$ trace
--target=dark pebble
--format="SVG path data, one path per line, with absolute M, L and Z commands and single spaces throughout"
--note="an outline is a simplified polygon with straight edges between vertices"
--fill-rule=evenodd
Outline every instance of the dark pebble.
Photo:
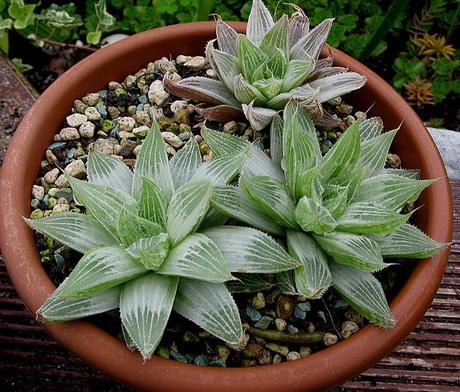
M 255 325 L 256 328 L 265 329 L 267 329 L 273 321 L 271 317 L 265 316 L 264 316 L 260 318 Z
M 183 363 L 188 363 L 188 361 L 185 355 L 182 354 L 175 351 L 170 351 L 170 357 L 171 357 L 176 360 Z
M 248 317 L 249 317 L 251 321 L 256 322 L 262 317 L 262 313 L 250 305 L 247 305 L 246 308 L 246 313 Z
M 194 358 L 193 362 L 195 365 L 202 366 L 206 366 L 209 364 L 209 360 L 207 356 L 203 354 L 201 354 Z

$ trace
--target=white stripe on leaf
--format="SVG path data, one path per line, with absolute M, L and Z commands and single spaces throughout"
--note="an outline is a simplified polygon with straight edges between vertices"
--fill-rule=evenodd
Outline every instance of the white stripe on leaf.
M 35 230 L 58 241 L 59 242 L 81 253 L 85 253 L 92 249 L 99 247 L 118 244 L 116 239 L 108 234 L 100 224 L 88 215 L 75 213 L 61 213 L 61 214 L 33 220 L 29 219 L 25 219 L 28 225 Z
M 144 359 L 149 359 L 160 342 L 171 312 L 177 288 L 178 278 L 161 276 L 154 273 L 150 273 L 124 284 L 121 295 L 120 302 L 120 315 L 124 329 L 130 339 L 141 353 Z
M 258 230 L 252 228 L 235 226 L 222 226 L 209 229 L 202 232 L 205 236 L 211 239 L 222 253 L 227 264 L 231 272 L 258 273 L 275 273 L 292 269 L 298 266 L 299 262 L 295 260 L 274 240 L 268 235 Z
M 174 310 L 183 316 L 189 319 L 202 328 L 210 333 L 226 342 L 234 344 L 239 343 L 242 338 L 243 333 L 238 308 L 231 295 L 223 283 L 218 284 L 188 279 L 181 279 L 179 285 L 174 306 Z
M 222 283 L 233 278 L 231 275 L 225 259 L 220 250 L 212 240 L 203 234 L 196 233 L 188 236 L 180 243 L 172 249 L 170 251 L 166 259 L 157 272 L 164 275 L 179 276 L 206 281 L 214 283 Z

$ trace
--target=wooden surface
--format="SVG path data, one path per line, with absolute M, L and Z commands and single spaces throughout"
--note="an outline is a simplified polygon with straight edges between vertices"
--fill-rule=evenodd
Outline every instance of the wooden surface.
M 418 326 L 398 348 L 375 366 L 337 390 L 348 391 L 401 391 L 426 392 L 439 391 L 460 392 L 460 181 L 451 181 L 454 203 L 454 238 L 449 261 L 443 281 L 430 308 Z M 75 356 L 64 349 L 43 331 L 19 299 L 9 278 L 0 253 L 0 391 L 130 391 L 131 389 L 110 379 L 97 370 L 88 366 Z M 33 103 L 33 94 L 27 91 L 27 86 L 17 83 L 18 79 L 10 69 L 5 69 L 5 63 L 0 58 L 0 83 L 2 83 L 1 96 L 14 95 L 7 102 L 8 112 L 2 102 L 0 114 L 0 124 L 6 125 L 5 118 L 11 118 L 10 113 L 14 113 L 14 125 L 24 113 L 24 108 Z M 0 127 L 0 140 L 5 144 L 5 133 L 5 127 Z M 14 104 L 19 104 L 20 108 L 14 108 Z

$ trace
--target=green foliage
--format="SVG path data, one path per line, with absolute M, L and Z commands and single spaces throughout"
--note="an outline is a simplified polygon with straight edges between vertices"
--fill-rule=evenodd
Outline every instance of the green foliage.
M 23 63 L 23 60 L 19 58 L 14 58 L 10 60 L 18 70 L 19 72 L 24 73 L 34 68 L 30 65 L 25 63 Z
M 91 152 L 88 158 L 88 182 L 67 176 L 76 198 L 86 208 L 86 214 L 66 213 L 35 220 L 25 220 L 33 229 L 84 254 L 71 273 L 37 312 L 43 321 L 64 321 L 100 313 L 119 306 L 126 342 L 139 350 L 145 359 L 150 358 L 160 341 L 173 308 L 209 332 L 230 343 L 238 343 L 242 337 L 242 327 L 237 306 L 224 283 L 234 279 L 231 272 L 261 273 L 287 271 L 300 265 L 275 240 L 259 230 L 235 226 L 209 227 L 203 232 L 197 232 L 209 211 L 214 186 L 225 186 L 236 175 L 247 155 L 247 149 L 231 156 L 223 155 L 206 162 L 197 161 L 193 143 L 177 152 L 174 162 L 168 162 L 164 143 L 157 123 L 155 119 L 137 158 L 134 174 L 122 163 L 100 153 Z M 170 166 L 177 170 L 190 169 L 190 160 L 195 157 L 192 173 L 173 179 Z
M 291 101 L 285 106 L 281 136 L 277 136 L 278 150 L 283 151 L 281 160 L 277 159 L 284 172 L 284 179 L 280 181 L 268 175 L 254 175 L 243 170 L 238 183 L 242 193 L 246 198 L 246 210 L 252 203 L 250 224 L 261 220 L 253 216 L 267 216 L 287 229 L 287 239 L 289 254 L 303 263 L 291 273 L 283 272 L 277 279 L 281 289 L 289 293 L 301 293 L 310 298 L 319 298 L 331 284 L 350 304 L 357 311 L 379 326 L 390 327 L 394 325 L 394 320 L 379 281 L 371 274 L 392 265 L 384 261 L 384 257 L 426 258 L 443 249 L 443 244 L 437 243 L 414 227 L 407 224 L 410 214 L 402 214 L 401 210 L 407 204 L 415 201 L 421 193 L 432 181 L 415 179 L 412 172 L 393 172 L 385 169 L 385 160 L 396 131 L 382 133 L 383 125 L 380 119 L 372 118 L 362 122 L 358 121 L 351 125 L 324 157 L 318 156 L 313 142 L 317 137 L 307 111 L 302 110 L 301 105 Z M 236 219 L 245 221 L 229 207 L 224 197 L 213 198 L 214 206 Z M 203 133 L 205 141 L 218 139 L 209 130 Z M 239 138 L 227 134 L 226 138 L 235 139 L 231 144 L 237 147 Z M 210 147 L 215 146 L 220 144 L 209 142 Z
M 220 81 L 199 77 L 188 77 L 176 83 L 169 81 L 166 87 L 169 91 L 184 98 L 195 99 L 199 96 L 204 102 L 216 105 L 208 114 L 207 118 L 218 120 L 231 105 L 233 111 L 243 113 L 253 129 L 261 130 L 268 126 L 278 111 L 290 100 L 301 101 L 304 107 L 316 120 L 322 116 L 321 103 L 325 102 L 362 87 L 366 80 L 363 76 L 343 68 L 321 64 L 319 56 L 331 29 L 333 18 L 325 19 L 312 30 L 309 26 L 309 20 L 303 11 L 298 8 L 289 16 L 285 13 L 276 21 L 261 0 L 254 0 L 249 14 L 246 35 L 239 34 L 232 27 L 221 20 L 217 21 L 216 38 L 207 44 L 205 51 L 208 60 Z

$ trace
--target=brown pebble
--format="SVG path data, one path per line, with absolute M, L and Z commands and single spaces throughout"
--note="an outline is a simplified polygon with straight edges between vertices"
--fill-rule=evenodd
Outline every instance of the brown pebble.
M 263 347 L 259 344 L 252 342 L 250 343 L 249 343 L 243 351 L 244 356 L 248 358 L 257 358 L 263 349 Z
M 241 366 L 244 367 L 250 367 L 255 366 L 257 365 L 257 361 L 254 359 L 242 359 L 241 362 Z
M 270 351 L 266 349 L 263 349 L 259 354 L 257 358 L 259 365 L 269 365 L 272 361 L 272 355 Z
M 294 311 L 294 302 L 292 298 L 288 296 L 284 295 L 281 295 L 278 299 L 276 306 L 276 310 L 277 316 L 285 320 L 287 320 L 290 318 Z

